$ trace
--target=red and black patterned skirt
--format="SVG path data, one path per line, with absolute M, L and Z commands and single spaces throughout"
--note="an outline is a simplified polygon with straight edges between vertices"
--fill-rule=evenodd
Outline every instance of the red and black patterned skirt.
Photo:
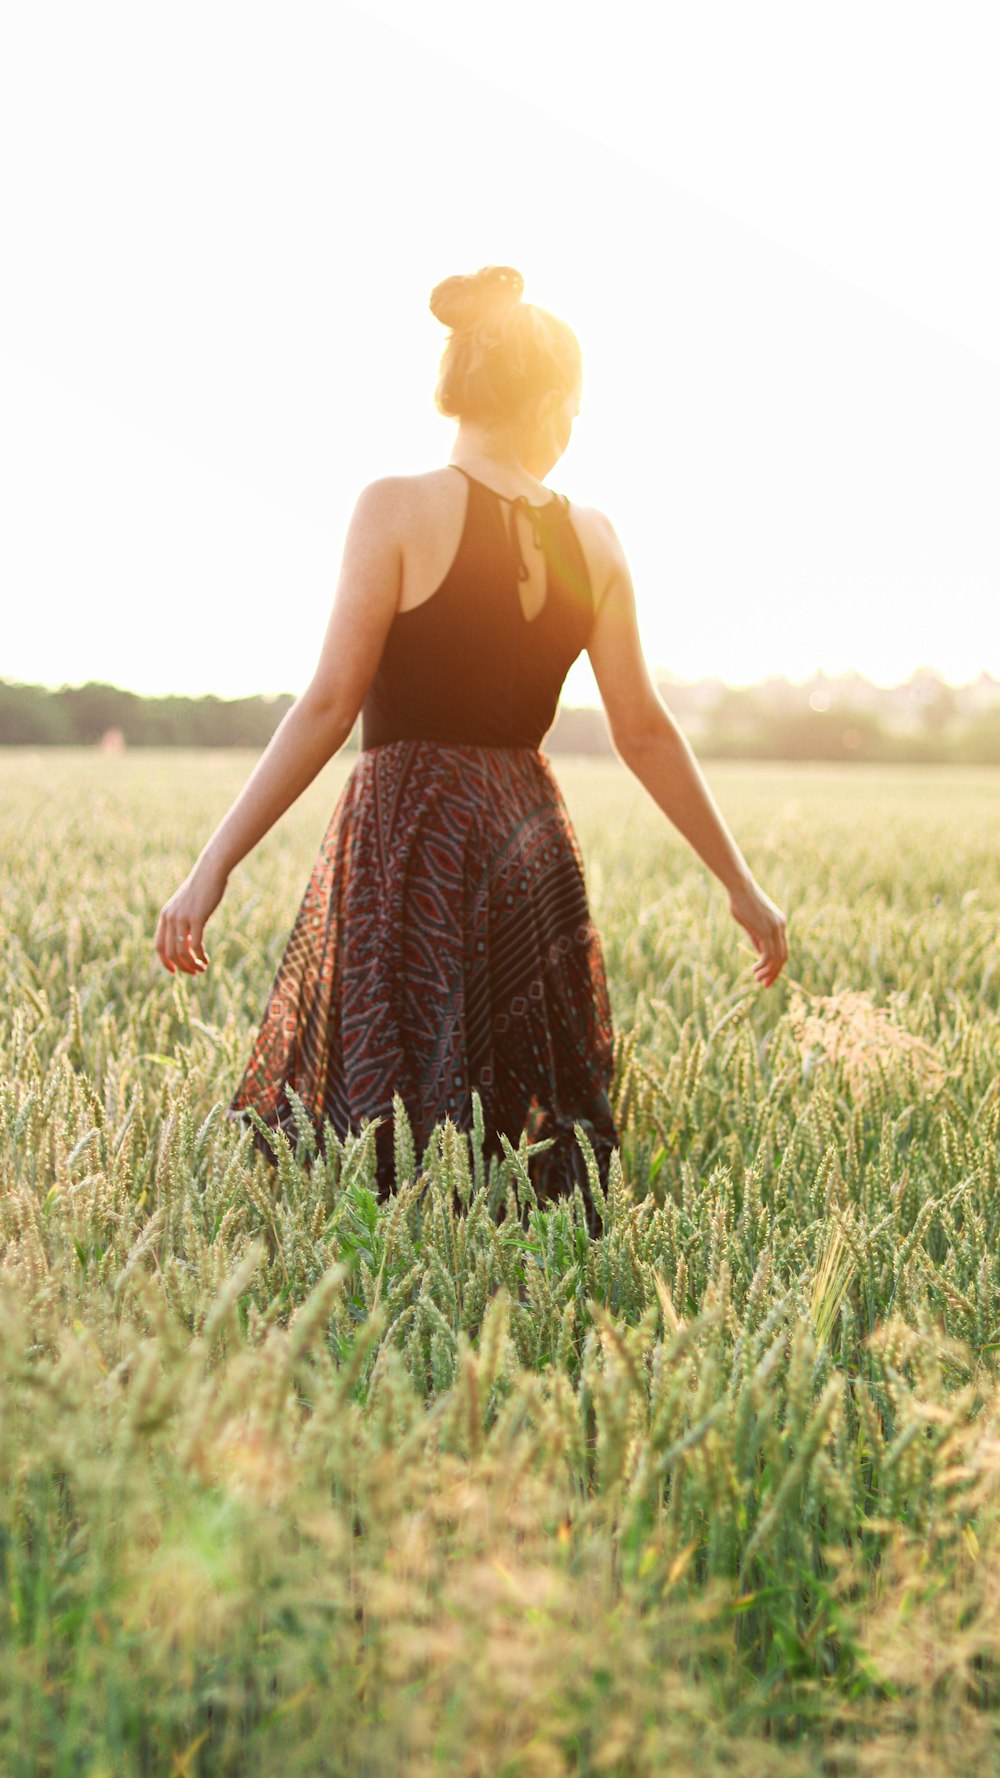
M 436 1124 L 446 1118 L 471 1130 L 473 1088 L 483 1103 L 487 1153 L 499 1153 L 501 1133 L 517 1145 L 525 1129 L 532 1141 L 554 1136 L 554 1145 L 530 1165 L 538 1196 L 555 1197 L 579 1182 L 589 1209 L 589 1195 L 573 1125 L 580 1122 L 594 1146 L 602 1176 L 618 1139 L 608 1099 L 612 1060 L 611 1016 L 600 942 L 590 917 L 580 857 L 565 803 L 545 758 L 536 751 L 400 740 L 361 753 L 334 812 L 276 976 L 249 1064 L 229 1109 L 234 1117 L 253 1106 L 268 1125 L 296 1134 L 286 1089 L 295 1088 L 321 1136 L 325 1119 L 341 1137 L 381 1118 L 376 1144 L 380 1193 L 393 1185 L 392 1100 L 397 1091 L 407 1110 L 419 1154 Z

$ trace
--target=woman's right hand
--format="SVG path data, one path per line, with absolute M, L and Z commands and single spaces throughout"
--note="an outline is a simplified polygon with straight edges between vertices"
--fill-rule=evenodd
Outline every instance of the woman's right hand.
M 755 882 L 751 879 L 730 894 L 730 910 L 734 919 L 748 932 L 758 953 L 758 959 L 752 969 L 760 986 L 767 987 L 773 984 L 788 958 L 787 931 L 786 917 Z
M 222 899 L 229 878 L 215 866 L 199 861 L 161 910 L 157 924 L 154 947 L 163 966 L 173 975 L 179 967 L 183 972 L 196 975 L 204 972 L 210 962 L 202 943 L 205 924 Z

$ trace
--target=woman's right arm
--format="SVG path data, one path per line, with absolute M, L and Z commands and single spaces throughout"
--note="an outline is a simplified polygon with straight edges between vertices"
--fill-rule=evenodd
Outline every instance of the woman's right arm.
M 758 885 L 716 803 L 686 739 L 658 695 L 649 674 L 639 637 L 632 580 L 620 541 L 604 514 L 591 510 L 591 560 L 598 570 L 594 578 L 597 608 L 588 649 L 616 750 L 666 815 L 727 890 L 731 915 L 749 934 L 759 954 L 753 972 L 761 986 L 771 986 L 787 960 L 786 918 Z
M 235 801 L 205 845 L 188 876 L 164 905 L 158 920 L 154 948 L 165 968 L 195 974 L 208 966 L 203 941 L 204 925 L 222 898 L 230 872 L 293 803 L 348 738 L 372 680 L 397 607 L 402 559 L 399 535 L 399 490 L 396 478 L 384 478 L 365 487 L 357 500 L 347 533 L 337 590 L 318 664 L 309 685 L 286 714 Z

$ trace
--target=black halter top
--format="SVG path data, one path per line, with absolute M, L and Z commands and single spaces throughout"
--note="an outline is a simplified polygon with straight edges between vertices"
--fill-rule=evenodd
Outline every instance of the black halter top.
M 558 699 L 567 671 L 587 643 L 594 614 L 594 600 L 586 564 L 565 496 L 554 494 L 549 502 L 535 507 L 522 495 L 511 501 L 453 464 L 467 478 L 468 490 L 464 524 L 454 561 L 439 587 L 425 602 L 395 616 L 362 711 L 362 747 L 366 749 L 401 740 L 427 740 L 443 744 L 538 748 L 555 717 Z M 518 582 L 528 579 L 513 516 L 507 522 L 503 507 L 521 507 L 530 517 L 534 537 L 546 560 L 546 589 L 543 607 L 532 620 L 524 615 Z

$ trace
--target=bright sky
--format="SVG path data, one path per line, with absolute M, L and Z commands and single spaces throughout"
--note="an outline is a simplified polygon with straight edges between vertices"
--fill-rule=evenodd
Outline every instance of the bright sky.
M 494 261 L 520 266 L 528 296 L 572 323 L 584 350 L 583 412 L 550 485 L 611 515 L 632 566 L 650 663 L 684 678 L 717 673 L 733 681 L 855 668 L 887 684 L 928 663 L 956 682 L 1000 669 L 1000 134 L 993 4 L 684 4 L 626 0 L 590 12 L 566 0 L 506 0 L 501 13 L 460 0 L 369 0 L 364 4 L 40 4 L 3 8 L 0 38 L 0 231 L 6 267 L 0 290 L 0 676 L 55 684 L 101 677 L 142 691 L 243 693 L 303 688 L 321 642 L 351 507 L 367 480 L 446 463 L 455 431 L 431 401 L 444 332 L 428 313 L 429 290 L 444 276 Z M 566 689 L 582 702 L 593 688 L 582 669 Z

